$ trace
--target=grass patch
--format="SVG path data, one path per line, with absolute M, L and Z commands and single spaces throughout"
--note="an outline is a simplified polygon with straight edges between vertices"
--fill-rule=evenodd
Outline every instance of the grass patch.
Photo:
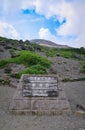
M 35 53 L 28 51 L 21 51 L 19 54 L 19 56 L 15 58 L 13 58 L 12 62 L 19 64 L 23 64 L 27 67 L 38 64 L 42 64 L 41 65 L 49 68 L 50 66 L 50 61 L 45 58 L 40 56 L 36 53 Z
M 61 56 L 65 58 L 75 59 L 79 60 L 80 58 L 80 61 L 85 54 L 85 49 L 79 48 L 81 49 L 77 48 L 51 48 L 43 46 L 42 45 L 41 50 L 44 54 L 45 53 L 46 56 L 48 57 Z M 83 59 L 84 59 L 84 58 L 83 57 Z
M 46 47 L 42 46 L 41 49 L 42 53 L 43 51 L 47 57 L 53 57 L 57 55 L 57 53 L 59 53 L 58 49 Z
M 61 56 L 65 58 L 71 58 L 72 56 L 72 52 L 70 51 L 67 50 L 69 49 L 57 48 L 52 48 L 46 47 L 42 47 L 41 51 L 45 53 L 47 57 L 50 56 L 48 57 Z
M 19 73 L 17 74 L 16 75 L 17 78 L 20 78 L 22 74 L 46 74 L 47 73 L 46 69 L 48 69 L 43 66 L 39 64 L 36 65 L 34 65 L 28 68 L 27 68 Z
M 43 57 L 42 57 L 38 54 L 33 52 L 27 51 L 22 51 L 18 53 L 17 57 L 7 59 L 3 60 L 0 61 L 0 67 L 4 67 L 10 63 L 22 64 L 26 66 L 28 68 L 24 70 L 17 74 L 16 77 L 19 77 L 23 74 L 45 74 L 48 72 L 46 70 L 50 68 L 51 64 L 51 62 L 47 59 Z
M 84 73 L 85 73 L 85 63 L 82 63 L 82 67 L 81 72 Z
M 47 59 L 43 57 L 42 57 L 36 53 L 35 53 L 28 51 L 22 51 L 20 52 L 19 52 L 17 57 L 13 58 L 11 58 L 3 60 L 0 61 L 0 67 L 3 67 L 9 63 L 23 64 L 27 67 L 38 64 L 40 64 L 45 67 L 48 67 L 49 68 L 51 64 L 51 62 Z
M 66 78 L 61 81 L 65 82 L 72 82 L 81 81 L 85 81 L 85 77 L 81 77 L 83 78 L 72 79 Z
M 72 54 L 72 52 L 68 51 L 64 51 L 60 50 L 60 53 L 62 57 L 67 58 L 71 58 Z
M 6 60 L 1 60 L 0 63 L 0 68 L 4 68 L 8 63 L 9 65 L 9 59 L 4 59 Z
M 12 59 L 13 58 L 18 56 L 18 51 L 13 50 L 15 49 L 10 49 L 9 51 L 11 55 Z

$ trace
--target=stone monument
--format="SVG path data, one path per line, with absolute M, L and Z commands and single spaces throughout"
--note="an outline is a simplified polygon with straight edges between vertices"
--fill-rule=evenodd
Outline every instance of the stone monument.
M 22 75 L 18 86 L 15 93 L 11 105 L 10 103 L 10 108 L 9 108 L 11 112 L 16 113 L 23 114 L 21 113 L 28 114 L 26 113 L 32 114 L 36 114 L 40 115 L 45 114 L 55 114 L 53 115 L 60 114 L 65 112 L 69 112 L 71 111 L 69 103 L 64 92 L 62 88 L 61 82 L 60 82 L 59 78 L 53 75 Z

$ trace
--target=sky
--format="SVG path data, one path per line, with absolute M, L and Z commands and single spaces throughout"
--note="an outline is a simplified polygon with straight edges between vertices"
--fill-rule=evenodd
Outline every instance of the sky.
M 0 0 L 0 36 L 9 38 L 16 39 L 20 40 L 20 39 L 24 40 L 39 39 L 43 39 L 50 40 L 58 44 L 71 46 L 72 47 L 85 47 L 85 0 L 4 0 Z

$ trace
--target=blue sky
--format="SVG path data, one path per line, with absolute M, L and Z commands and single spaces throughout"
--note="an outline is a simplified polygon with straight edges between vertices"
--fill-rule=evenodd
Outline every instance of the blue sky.
M 0 36 L 16 39 L 28 40 L 35 39 L 44 39 L 53 41 L 57 43 L 57 44 L 61 44 L 68 45 L 74 47 L 85 47 L 85 35 L 84 37 L 85 31 L 85 0 L 48 0 L 50 1 L 42 0 L 4 0 L 2 1 L 0 0 Z

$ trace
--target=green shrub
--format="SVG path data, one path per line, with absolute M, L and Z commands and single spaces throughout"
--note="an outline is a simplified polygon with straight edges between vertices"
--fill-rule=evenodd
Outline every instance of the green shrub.
M 85 73 L 85 63 L 83 63 L 82 66 L 81 72 L 84 73 Z
M 25 69 L 25 70 L 22 71 L 17 74 L 16 75 L 17 78 L 20 78 L 22 74 L 46 74 L 46 72 L 47 74 L 46 69 L 48 69 L 43 66 L 39 64 L 35 65 L 34 65 L 30 67 Z
M 23 51 L 19 52 L 18 56 L 14 58 L 11 58 L 0 61 L 0 67 L 2 67 L 9 63 L 23 64 L 27 67 L 34 65 L 39 64 L 41 65 L 49 68 L 51 64 L 51 62 L 47 59 L 38 55 L 38 54 L 33 52 L 27 51 Z
M 51 56 L 49 57 L 57 56 L 61 56 L 65 58 L 68 58 L 79 59 L 79 57 L 73 57 L 73 53 L 75 55 L 79 54 L 77 55 L 83 55 L 81 56 L 85 55 L 85 49 L 83 48 L 84 49 L 80 48 L 81 49 L 77 48 L 54 48 L 44 47 L 46 46 L 43 47 L 42 45 L 41 50 L 42 52 L 46 54 L 46 56 Z M 81 59 L 81 58 L 80 57 L 80 59 Z
M 0 68 L 2 68 L 6 66 L 9 62 L 8 59 L 4 59 L 6 60 L 1 60 L 0 63 Z
M 18 56 L 18 52 L 13 49 L 9 49 L 11 50 L 9 51 L 11 55 L 12 59 L 13 58 Z
M 85 77 L 81 77 L 83 78 L 78 78 L 74 79 L 66 78 L 61 81 L 65 82 L 72 82 L 81 81 L 85 81 Z
M 3 67 L 10 63 L 23 64 L 27 67 L 26 69 L 17 74 L 16 75 L 17 78 L 21 78 L 19 77 L 23 74 L 46 74 L 47 73 L 47 69 L 49 69 L 51 65 L 51 62 L 47 59 L 38 55 L 39 54 L 28 51 L 23 51 L 19 52 L 19 53 L 17 57 L 7 59 L 0 61 L 0 67 Z
M 69 51 L 61 51 L 61 56 L 65 58 L 71 58 L 72 53 Z
M 36 53 L 28 51 L 21 51 L 19 54 L 19 56 L 15 58 L 13 58 L 12 62 L 18 63 L 19 64 L 23 64 L 28 67 L 29 66 L 38 64 L 42 64 L 41 65 L 49 68 L 50 66 L 50 61 L 45 58 L 40 56 Z

